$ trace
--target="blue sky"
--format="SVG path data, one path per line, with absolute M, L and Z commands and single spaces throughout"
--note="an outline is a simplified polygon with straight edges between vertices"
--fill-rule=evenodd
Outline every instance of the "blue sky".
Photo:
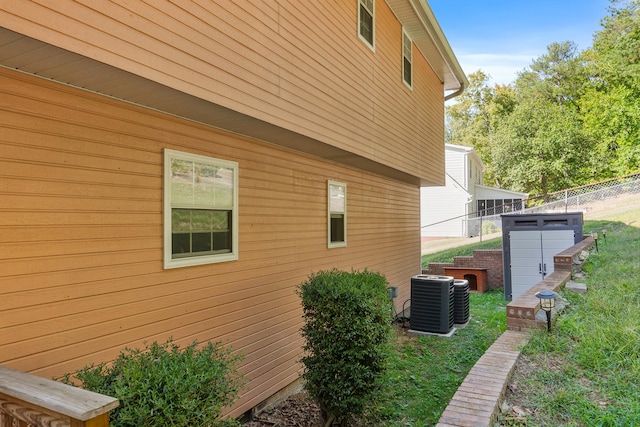
M 591 46 L 593 33 L 601 29 L 600 22 L 608 13 L 609 0 L 427 0 L 463 69 L 467 75 L 480 69 L 491 75 L 493 83 L 508 84 L 515 80 L 518 72 L 530 65 L 533 60 L 546 53 L 546 47 L 553 42 L 574 41 L 581 51 Z

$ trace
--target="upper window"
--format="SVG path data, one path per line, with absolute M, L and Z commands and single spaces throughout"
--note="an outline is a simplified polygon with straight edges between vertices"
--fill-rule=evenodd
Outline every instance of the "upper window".
M 408 87 L 412 88 L 412 40 L 408 35 L 403 29 L 402 36 L 403 64 L 402 63 L 403 81 Z
M 359 0 L 359 10 L 358 14 L 359 28 L 359 35 L 362 40 L 364 40 L 371 49 L 375 49 L 375 36 L 374 13 L 374 0 Z
M 328 181 L 328 247 L 330 248 L 346 246 L 346 222 L 347 224 L 346 198 L 347 194 L 346 189 L 346 184 L 333 181 Z
M 238 163 L 192 154 L 165 149 L 164 154 L 164 267 L 171 268 L 234 260 L 238 259 L 237 242 L 237 180 Z

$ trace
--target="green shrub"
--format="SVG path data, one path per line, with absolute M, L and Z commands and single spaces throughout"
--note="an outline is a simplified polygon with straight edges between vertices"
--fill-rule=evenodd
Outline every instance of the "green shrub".
M 500 229 L 497 225 L 490 221 L 484 221 L 482 225 L 482 234 L 485 235 L 492 234 L 500 231 Z
M 163 344 L 153 343 L 142 350 L 126 348 L 112 364 L 91 365 L 78 370 L 73 376 L 82 382 L 85 389 L 118 398 L 121 404 L 110 413 L 112 427 L 169 426 L 211 426 L 234 425 L 235 421 L 218 421 L 223 409 L 234 401 L 241 386 L 241 379 L 234 367 L 240 356 L 233 355 L 230 349 L 225 349 L 218 343 L 208 343 L 199 348 L 196 341 L 182 350 L 170 340 Z M 72 385 L 71 374 L 66 374 L 61 381 Z
M 389 343 L 392 315 L 392 305 L 388 295 L 386 277 L 369 271 L 357 272 L 345 272 L 334 269 L 310 275 L 307 280 L 298 287 L 298 294 L 302 300 L 305 323 L 301 331 L 306 341 L 304 348 L 307 354 L 301 359 L 305 366 L 303 377 L 307 391 L 321 406 L 325 420 L 336 419 L 345 424 L 349 419 L 361 415 L 379 388 L 389 355 Z

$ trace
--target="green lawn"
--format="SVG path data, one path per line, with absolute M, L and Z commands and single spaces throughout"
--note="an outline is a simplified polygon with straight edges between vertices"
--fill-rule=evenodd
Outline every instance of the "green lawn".
M 500 237 L 480 242 L 474 243 L 437 252 L 423 255 L 422 258 L 422 267 L 427 268 L 429 262 L 453 262 L 453 258 L 456 256 L 472 256 L 474 250 L 489 249 L 502 249 L 502 238 Z
M 466 328 L 458 329 L 451 338 L 410 334 L 398 326 L 396 333 L 396 342 L 385 381 L 385 389 L 381 396 L 377 399 L 372 411 L 359 425 L 366 426 L 431 426 L 436 424 L 447 405 L 468 372 L 491 344 L 503 333 L 506 327 L 506 303 L 501 289 L 482 294 L 470 293 L 470 321 Z
M 640 208 L 614 215 L 610 219 L 585 223 L 584 231 L 607 230 L 605 243 L 600 233 L 599 252 L 591 254 L 583 267 L 587 275 L 582 281 L 588 285 L 588 292 L 584 295 L 562 292 L 570 305 L 559 315 L 551 333 L 537 332 L 523 350 L 523 361 L 513 377 L 511 391 L 507 395 L 507 400 L 525 409 L 526 414 L 522 419 L 504 418 L 501 425 L 540 426 L 640 426 Z
M 551 334 L 536 331 L 522 353 L 525 369 L 517 372 L 507 399 L 529 411 L 524 418 L 501 417 L 501 426 L 640 426 L 640 208 L 616 214 L 609 219 L 585 222 L 584 232 L 599 231 L 599 253 L 593 253 L 583 267 L 587 275 L 583 280 L 590 287 L 586 295 L 563 293 L 569 304 L 557 321 Z M 375 408 L 362 425 L 391 426 L 431 426 L 436 424 L 442 412 L 470 369 L 484 352 L 505 329 L 505 302 L 501 289 L 484 294 L 471 294 L 471 322 L 467 328 L 456 331 L 452 338 L 423 337 L 400 334 L 387 379 L 385 393 L 376 402 Z M 423 266 L 430 262 L 451 262 L 454 256 L 471 255 L 475 249 L 499 249 L 503 244 L 500 238 L 423 256 Z M 606 242 L 602 235 L 602 229 L 606 229 Z

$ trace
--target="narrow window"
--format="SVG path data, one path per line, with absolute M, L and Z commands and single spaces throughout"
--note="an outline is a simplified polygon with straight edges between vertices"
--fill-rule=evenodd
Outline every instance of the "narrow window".
M 330 248 L 346 246 L 346 225 L 347 221 L 346 200 L 347 195 L 346 188 L 346 184 L 333 181 L 328 181 L 328 247 Z
M 237 163 L 208 157 L 165 149 L 164 154 L 164 264 L 165 268 L 181 267 L 228 261 L 237 259 Z
M 374 11 L 374 0 L 359 0 L 359 10 L 358 14 L 359 34 L 360 38 L 373 50 L 375 47 L 374 39 L 375 40 Z
M 406 85 L 410 88 L 412 88 L 412 40 L 403 29 L 402 36 L 403 62 L 402 66 L 403 76 L 403 80 Z

